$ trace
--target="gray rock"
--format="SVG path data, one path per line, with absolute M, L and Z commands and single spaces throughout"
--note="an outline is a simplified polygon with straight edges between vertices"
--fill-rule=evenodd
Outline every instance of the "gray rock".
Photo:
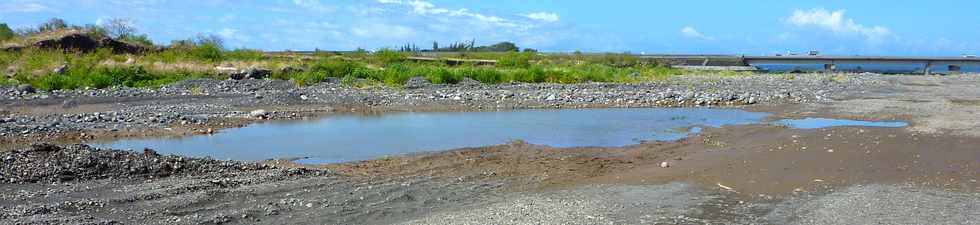
M 17 72 L 17 68 L 13 66 L 11 66 L 7 68 L 4 73 L 5 77 L 9 78 L 13 78 L 16 74 Z
M 52 70 L 52 73 L 57 74 L 64 74 L 66 72 L 68 65 L 64 65 L 64 64 L 57 67 Z
M 430 82 L 426 79 L 422 77 L 413 77 L 409 79 L 406 83 L 404 87 L 407 88 L 411 89 L 416 88 L 423 88 L 432 84 L 431 82 Z
M 249 116 L 256 118 L 265 118 L 268 116 L 268 112 L 266 110 L 262 109 L 256 109 L 258 110 L 254 110 L 249 113 Z
M 555 94 L 551 94 L 547 96 L 545 100 L 548 101 L 553 101 L 557 100 L 557 96 Z
M 271 76 L 272 72 L 271 70 L 258 68 L 250 68 L 242 72 L 245 74 L 245 78 L 254 79 L 264 79 L 270 76 Z
M 280 68 L 279 72 L 283 74 L 288 74 L 295 73 L 304 72 L 304 69 L 297 67 L 287 66 L 283 66 L 285 67 Z
M 460 82 L 459 84 L 466 85 L 478 85 L 482 84 L 481 82 L 476 80 L 469 77 L 464 77 Z
M 17 90 L 23 93 L 35 93 L 36 91 L 36 90 L 32 85 L 28 84 L 22 84 L 17 86 Z

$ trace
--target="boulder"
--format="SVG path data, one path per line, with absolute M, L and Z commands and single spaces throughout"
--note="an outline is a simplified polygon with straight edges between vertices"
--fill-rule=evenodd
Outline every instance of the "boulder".
M 297 67 L 289 66 L 285 66 L 281 68 L 280 68 L 279 72 L 282 74 L 288 74 L 304 72 L 304 69 Z
M 557 100 L 557 96 L 555 94 L 551 94 L 547 96 L 545 100 L 548 101 L 555 101 Z
M 422 77 L 416 76 L 418 77 L 413 77 L 406 81 L 404 87 L 407 88 L 411 89 L 416 88 L 422 88 L 430 85 L 433 84 L 426 79 Z
M 259 118 L 265 118 L 268 116 L 268 112 L 262 109 L 258 109 L 250 112 L 249 115 L 250 117 Z
M 67 71 L 68 65 L 63 64 L 53 69 L 52 72 L 53 74 L 57 74 L 59 75 L 63 74 Z
M 341 79 L 340 79 L 336 77 L 328 77 L 322 82 L 325 83 L 333 84 L 337 84 L 341 83 Z
M 83 33 L 73 33 L 54 38 L 44 39 L 33 43 L 33 46 L 46 49 L 61 49 L 65 51 L 82 51 L 84 52 L 93 51 L 101 46 L 100 42 Z
M 4 72 L 5 77 L 9 79 L 15 77 L 17 73 L 17 68 L 13 66 L 10 66 L 6 68 Z
M 469 77 L 464 77 L 459 83 L 459 84 L 466 85 L 480 85 L 481 83 L 481 82 L 476 80 Z
M 32 85 L 28 84 L 22 84 L 17 86 L 17 90 L 20 92 L 27 93 L 35 93 L 36 91 L 36 90 Z
M 258 68 L 250 68 L 241 72 L 245 74 L 245 78 L 254 79 L 264 79 L 270 76 L 271 76 L 272 72 L 271 70 Z
M 55 145 L 48 143 L 35 143 L 34 145 L 33 143 L 29 149 L 26 149 L 31 152 L 50 152 L 57 151 L 61 150 L 61 148 Z
M 90 52 L 100 48 L 106 48 L 111 49 L 113 53 L 120 54 L 128 53 L 131 54 L 137 54 L 151 50 L 146 47 L 117 40 L 110 38 L 103 38 L 97 39 L 91 34 L 79 31 L 70 31 L 62 35 L 42 39 L 29 44 L 32 46 L 45 49 L 61 49 L 65 51 L 75 51 Z M 24 47 L 16 48 L 4 48 L 10 50 L 18 50 Z
M 126 42 L 113 39 L 109 38 L 102 38 L 99 42 L 99 47 L 112 49 L 113 53 L 120 54 L 128 53 L 131 54 L 135 54 L 145 52 L 149 50 L 148 48 L 139 45 L 131 44 Z

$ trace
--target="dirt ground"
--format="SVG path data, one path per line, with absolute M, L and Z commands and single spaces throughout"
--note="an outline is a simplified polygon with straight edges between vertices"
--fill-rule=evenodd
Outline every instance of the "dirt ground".
M 909 128 L 840 127 L 804 130 L 772 125 L 743 125 L 708 128 L 681 141 L 649 142 L 629 146 L 605 148 L 558 148 L 515 142 L 501 145 L 408 155 L 367 161 L 313 166 L 294 164 L 285 160 L 261 162 L 280 167 L 306 167 L 331 171 L 325 175 L 283 177 L 267 171 L 181 176 L 143 180 L 102 180 L 25 184 L 0 184 L 0 223 L 67 223 L 71 224 L 120 222 L 126 224 L 420 224 L 980 224 L 980 121 L 980 84 L 977 77 L 888 76 L 886 86 L 842 96 L 828 102 L 750 106 L 744 109 L 772 113 L 772 119 L 814 117 L 910 121 Z M 227 122 L 228 127 L 244 125 L 249 121 Z M 204 127 L 182 130 L 192 133 Z M 348 111 L 357 107 L 336 107 Z

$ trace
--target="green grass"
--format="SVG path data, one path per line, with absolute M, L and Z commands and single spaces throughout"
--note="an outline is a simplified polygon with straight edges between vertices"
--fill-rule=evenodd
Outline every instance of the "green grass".
M 204 45 L 189 45 L 133 56 L 112 53 L 106 49 L 88 53 L 68 53 L 57 50 L 26 49 L 22 52 L 0 52 L 0 69 L 9 67 L 16 68 L 17 74 L 13 80 L 2 80 L 0 84 L 27 83 L 44 90 L 128 86 L 133 87 L 156 86 L 191 78 L 214 77 L 212 67 L 231 63 L 238 66 L 260 64 L 273 70 L 272 79 L 291 80 L 300 85 L 311 85 L 331 79 L 338 79 L 344 84 L 360 87 L 371 87 L 381 85 L 399 87 L 412 77 L 422 77 L 435 84 L 456 84 L 467 78 L 488 84 L 511 83 L 561 83 L 606 82 L 626 83 L 655 81 L 690 72 L 672 68 L 656 62 L 647 61 L 625 54 L 575 54 L 503 53 L 484 52 L 470 53 L 449 53 L 438 55 L 444 57 L 478 58 L 498 60 L 496 65 L 480 65 L 468 64 L 451 66 L 441 62 L 417 62 L 408 60 L 405 53 L 384 49 L 373 53 L 361 52 L 339 54 L 323 52 L 302 59 L 298 57 L 269 57 L 263 51 L 248 49 L 222 50 L 214 46 Z M 50 71 L 60 65 L 69 65 L 64 74 L 55 74 Z M 277 69 L 284 65 L 304 69 L 301 71 L 281 71 Z M 733 73 L 722 71 L 721 76 L 751 75 L 738 72 Z M 131 58 L 136 59 L 136 63 L 126 63 Z
M 249 49 L 234 49 L 236 50 L 229 51 L 224 53 L 224 58 L 232 60 L 257 61 L 262 60 L 268 59 L 263 52 L 259 50 Z

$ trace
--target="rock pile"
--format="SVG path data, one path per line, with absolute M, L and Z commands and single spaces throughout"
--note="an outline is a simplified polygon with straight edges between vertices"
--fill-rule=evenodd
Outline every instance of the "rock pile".
M 59 146 L 48 144 L 36 144 L 28 148 L 0 153 L 0 183 L 18 183 L 59 182 L 77 180 L 145 178 L 156 178 L 181 175 L 225 174 L 229 173 L 272 169 L 276 168 L 261 164 L 232 161 L 222 161 L 204 158 L 194 158 L 169 155 L 161 155 L 151 149 L 145 149 L 141 152 L 99 149 L 83 145 Z M 292 175 L 312 173 L 324 173 L 318 171 L 298 169 L 287 169 L 285 175 Z

